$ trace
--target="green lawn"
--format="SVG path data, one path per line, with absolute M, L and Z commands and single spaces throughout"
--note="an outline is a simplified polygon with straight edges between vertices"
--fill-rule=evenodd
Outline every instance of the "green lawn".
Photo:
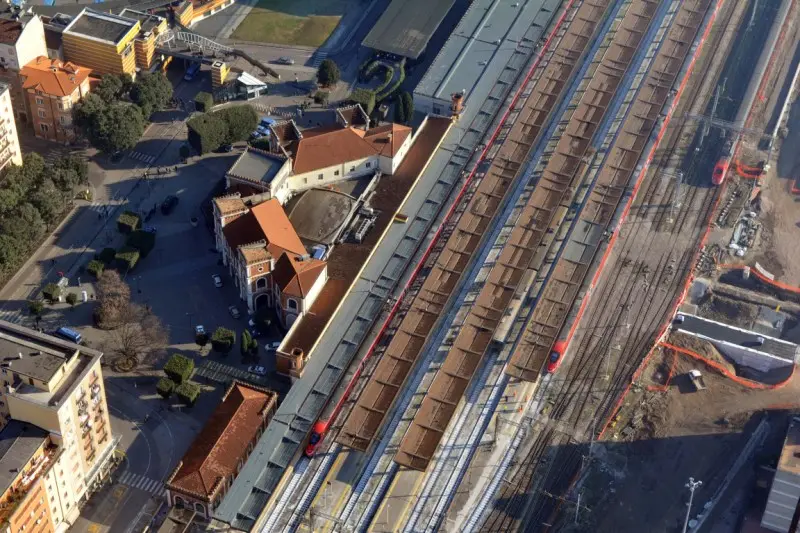
M 360 8 L 365 0 L 260 0 L 230 37 L 236 39 L 269 43 L 318 47 L 324 42 L 333 31 L 346 11 Z

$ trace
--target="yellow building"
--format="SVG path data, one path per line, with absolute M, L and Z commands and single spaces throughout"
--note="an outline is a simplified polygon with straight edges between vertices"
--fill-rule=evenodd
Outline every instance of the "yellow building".
M 140 31 L 134 41 L 134 46 L 136 61 L 136 66 L 143 71 L 149 71 L 152 67 L 156 54 L 156 43 L 158 36 L 168 30 L 167 20 L 162 17 L 127 8 L 120 13 L 120 16 L 139 21 L 140 25 Z
M 0 392 L 0 492 L 0 533 L 22 531 L 17 520 L 35 519 L 24 531 L 62 531 L 77 519 L 81 503 L 86 501 L 110 469 L 117 440 L 112 435 L 101 369 L 102 353 L 0 320 L 0 379 L 4 386 Z M 24 453 L 8 454 L 8 446 L 21 446 L 19 439 L 22 434 L 29 438 Z M 16 472 L 3 466 L 5 459 L 22 461 Z M 13 501 L 15 505 L 1 505 L 4 500 Z M 18 517 L 16 508 L 25 509 Z M 35 506 L 34 514 L 27 508 Z
M 135 78 L 137 67 L 135 41 L 141 30 L 141 22 L 137 19 L 95 11 L 87 8 L 82 10 L 63 31 L 63 52 L 65 60 L 90 68 L 97 77 L 106 74 L 129 74 Z

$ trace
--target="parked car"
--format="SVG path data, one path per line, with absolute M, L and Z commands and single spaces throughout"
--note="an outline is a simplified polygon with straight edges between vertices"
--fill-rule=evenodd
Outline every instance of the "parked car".
M 163 215 L 168 215 L 172 212 L 179 201 L 178 197 L 173 195 L 169 195 L 164 200 L 161 205 L 161 211 Z
M 223 282 L 220 275 L 216 274 L 213 274 L 212 277 L 215 287 L 219 288 L 223 287 Z
M 234 319 L 238 319 L 240 317 L 240 313 L 238 309 L 235 305 L 231 305 L 228 309 L 230 314 Z
M 184 81 L 192 81 L 194 77 L 200 68 L 200 64 L 193 61 L 189 67 L 188 67 L 184 76 Z
M 199 336 L 207 334 L 203 325 L 196 325 L 195 328 L 196 336 Z
M 223 153 L 229 153 L 233 151 L 233 145 L 229 143 L 227 143 L 220 146 L 219 151 Z
M 143 229 L 144 231 L 150 233 L 155 234 L 157 233 L 157 229 L 155 226 L 149 225 L 147 225 L 143 227 Z
M 282 56 L 276 60 L 276 63 L 283 65 L 294 65 L 295 61 L 291 58 L 286 56 Z
M 276 341 L 269 343 L 265 344 L 265 350 L 268 351 L 277 351 L 281 343 L 281 341 Z
M 248 330 L 253 338 L 258 338 L 262 336 L 263 335 L 261 331 L 258 327 L 257 325 L 251 317 L 248 322 Z
M 248 372 L 254 374 L 262 376 L 266 375 L 267 372 L 265 366 L 260 366 L 252 365 L 248 367 Z

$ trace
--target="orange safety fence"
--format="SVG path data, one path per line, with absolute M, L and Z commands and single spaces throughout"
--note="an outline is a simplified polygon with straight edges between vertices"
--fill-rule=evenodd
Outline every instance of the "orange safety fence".
M 800 294 L 800 287 L 790 285 L 773 279 L 765 275 L 756 267 L 751 267 L 750 270 L 751 274 L 758 278 L 762 282 L 774 288 L 795 294 Z M 727 264 L 722 264 L 718 263 L 716 266 L 720 269 L 733 270 L 743 270 L 747 265 Z
M 719 363 L 690 350 L 666 342 L 662 342 L 658 344 L 667 349 L 671 350 L 676 354 L 682 354 L 690 357 L 702 362 L 735 382 L 748 388 L 760 390 L 775 390 L 784 387 L 792 378 L 794 374 L 794 365 L 792 365 L 792 372 L 786 379 L 776 384 L 767 384 L 746 379 L 735 375 Z

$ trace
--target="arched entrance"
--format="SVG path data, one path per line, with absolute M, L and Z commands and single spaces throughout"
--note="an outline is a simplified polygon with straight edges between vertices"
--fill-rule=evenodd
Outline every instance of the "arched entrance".
M 255 297 L 254 306 L 256 310 L 267 307 L 269 307 L 270 303 L 270 299 L 268 294 L 260 294 Z

